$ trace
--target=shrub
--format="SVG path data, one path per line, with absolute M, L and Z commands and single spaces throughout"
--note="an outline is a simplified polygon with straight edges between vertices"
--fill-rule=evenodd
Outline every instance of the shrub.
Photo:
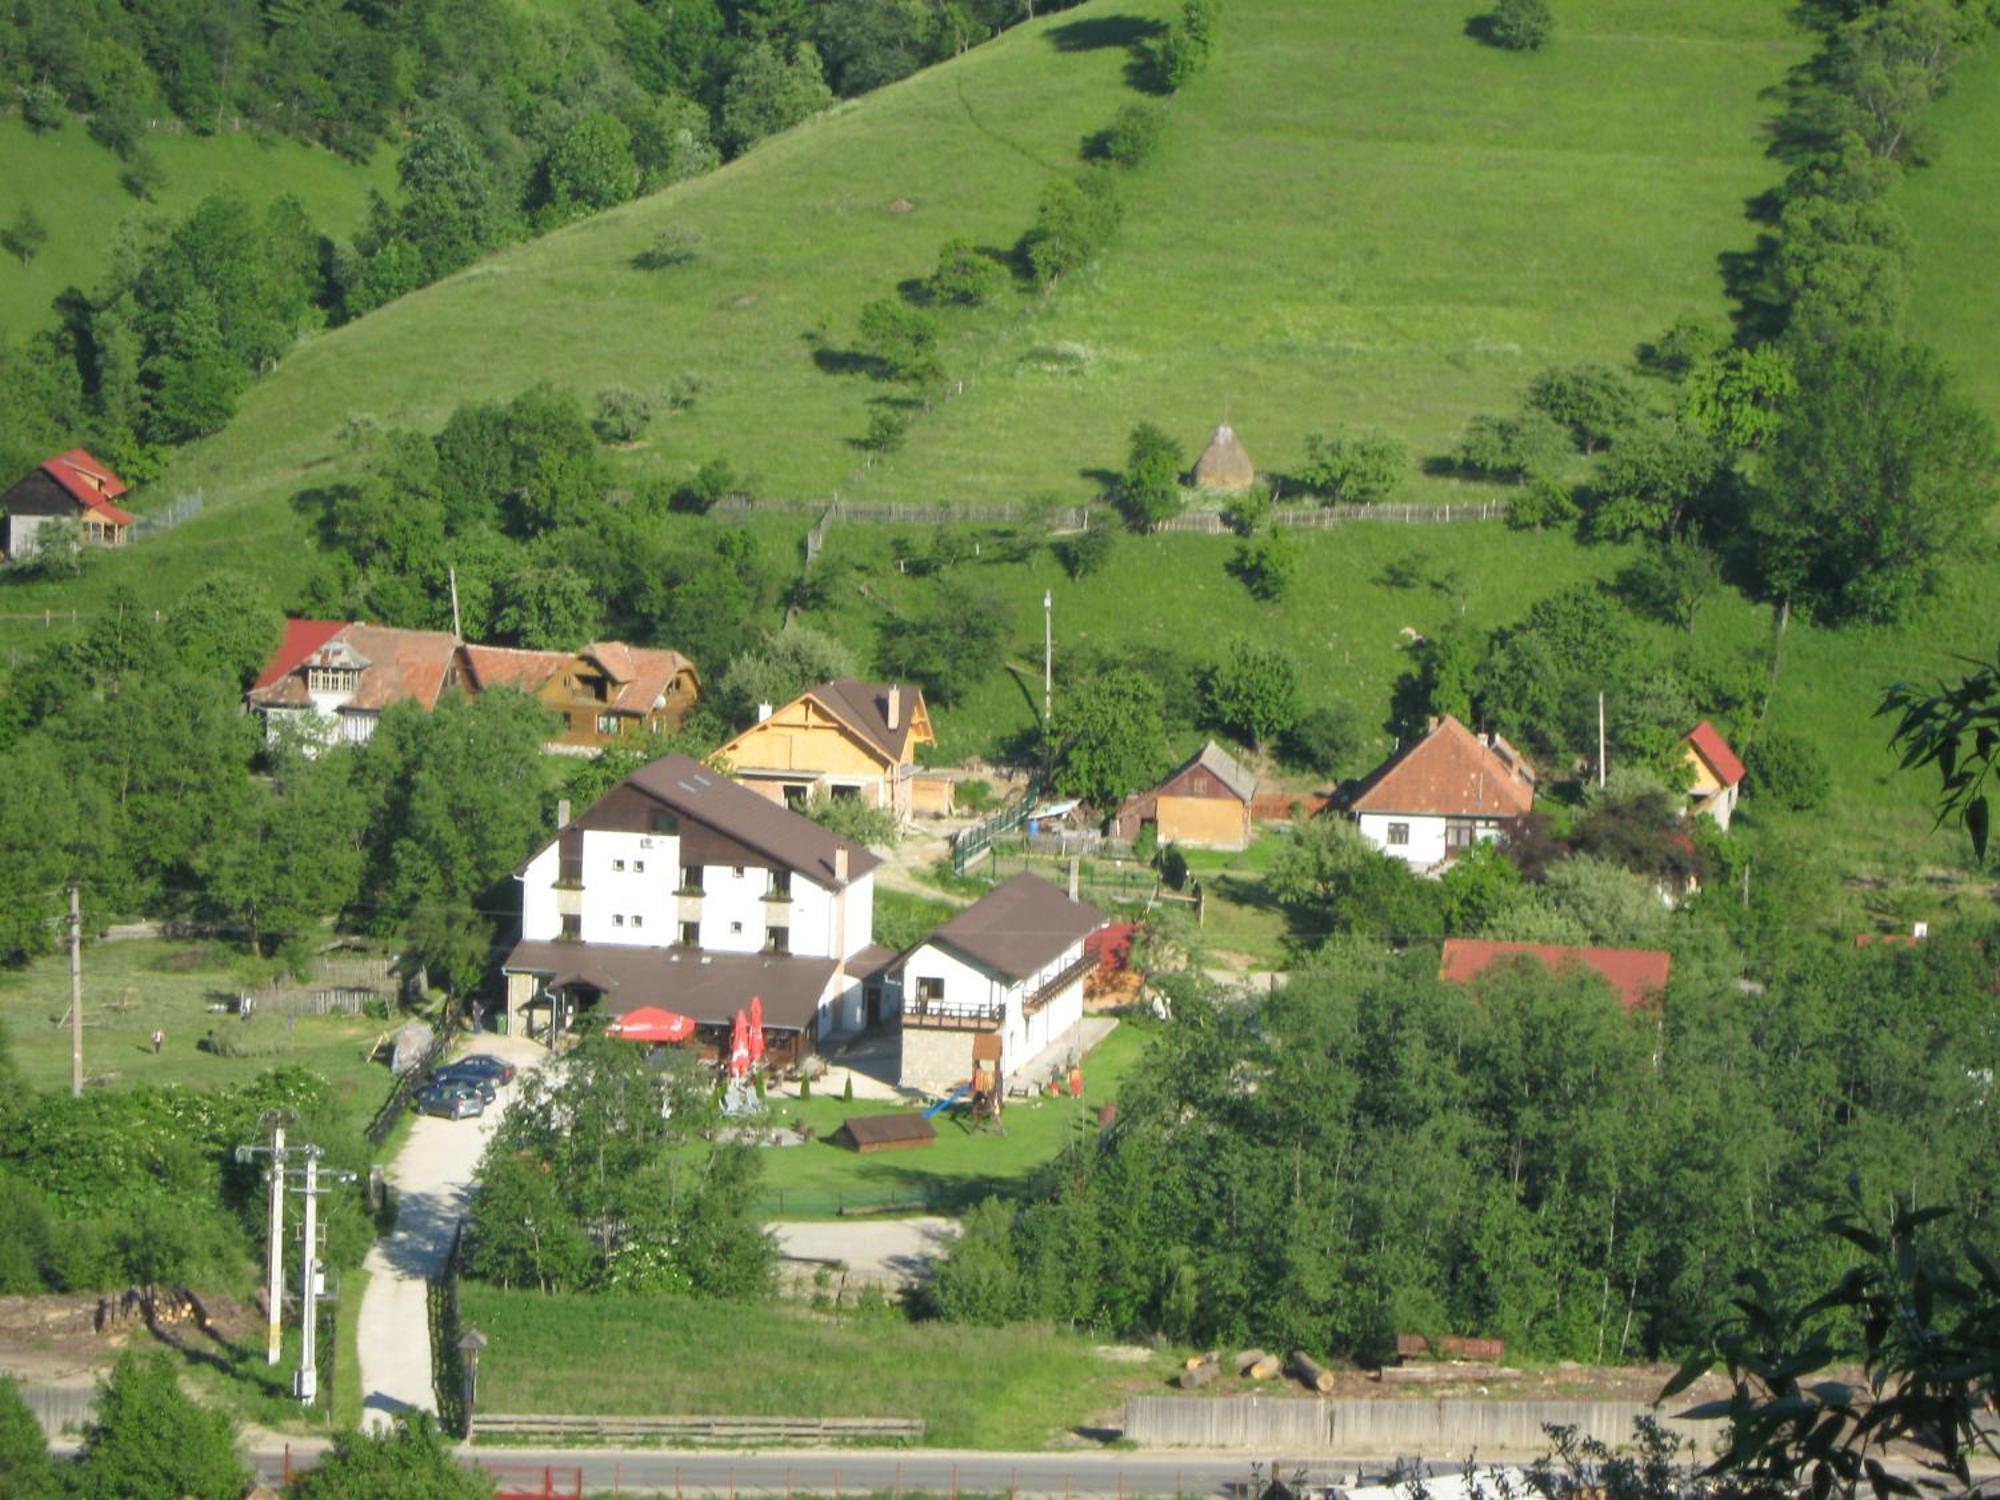
M 1825 757 L 1809 740 L 1778 731 L 1764 735 L 1745 749 L 1748 791 L 1759 800 L 1767 797 L 1779 805 L 1792 811 L 1810 811 L 1823 805 L 1830 793 L 1830 773 Z
M 1159 106 L 1141 102 L 1130 102 L 1121 107 L 1113 118 L 1112 124 L 1091 141 L 1091 154 L 1129 170 L 1140 166 L 1155 154 L 1164 134 L 1165 118 Z
M 926 284 L 932 298 L 939 302 L 970 306 L 982 305 L 1005 288 L 1008 277 L 1003 267 L 989 256 L 980 252 L 967 239 L 955 238 L 941 247 L 936 268 Z
M 1227 657 L 1208 671 L 1204 679 L 1203 694 L 1207 716 L 1215 726 L 1260 749 L 1293 727 L 1299 714 L 1300 674 L 1296 664 L 1280 650 L 1241 640 L 1232 646 Z
M 1050 550 L 1069 578 L 1075 580 L 1090 576 L 1105 567 L 1111 559 L 1116 544 L 1113 530 L 1100 523 L 1093 523 L 1082 530 L 1056 539 L 1050 545 Z
M 636 441 L 651 423 L 658 410 L 658 398 L 651 393 L 616 384 L 599 390 L 596 396 L 595 430 L 605 442 L 630 443 Z
M 222 1058 L 254 1058 L 275 1056 L 292 1050 L 293 1042 L 289 1024 L 275 1017 L 257 1017 L 247 1020 L 233 1021 L 211 1028 L 200 1044 L 201 1049 Z
M 1409 469 L 1407 447 L 1379 430 L 1350 435 L 1343 432 L 1330 439 L 1315 433 L 1307 438 L 1307 460 L 1297 475 L 1302 484 L 1332 502 L 1368 503 L 1392 493 Z
M 1329 777 L 1337 775 L 1363 747 L 1360 718 L 1352 707 L 1344 702 L 1312 708 L 1303 713 L 1280 741 L 1280 756 L 1287 762 Z
M 903 411 L 890 406 L 878 406 L 870 410 L 867 431 L 860 443 L 869 452 L 886 455 L 900 450 L 906 440 L 909 422 Z
M 1469 421 L 1454 456 L 1460 467 L 1490 478 L 1517 481 L 1551 473 L 1565 462 L 1571 446 L 1567 432 L 1542 411 L 1530 409 L 1514 416 L 1477 415 Z
M 1038 283 L 1046 288 L 1071 271 L 1081 268 L 1105 246 L 1115 232 L 1123 210 L 1111 178 L 1104 170 L 1088 170 L 1073 178 L 1059 178 L 1048 185 L 1038 206 L 1035 223 L 1022 240 L 1018 251 Z
M 672 502 L 674 510 L 704 515 L 720 500 L 741 492 L 744 483 L 729 463 L 720 457 L 704 462 L 690 481 L 675 492 Z
M 1540 531 L 1546 526 L 1561 526 L 1573 523 L 1581 512 L 1569 487 L 1545 476 L 1531 478 L 1509 509 L 1509 524 L 1516 528 Z
M 1121 481 L 1121 496 L 1128 519 L 1135 529 L 1149 530 L 1180 512 L 1183 504 L 1179 478 L 1186 465 L 1184 450 L 1167 432 L 1152 423 L 1142 422 L 1135 427 L 1130 436 L 1127 467 Z
M 1261 484 L 1255 484 L 1248 490 L 1226 502 L 1221 511 L 1222 521 L 1240 536 L 1249 538 L 1263 528 L 1270 518 L 1272 507 L 1272 500 L 1268 489 Z
M 22 118 L 29 128 L 37 134 L 58 130 L 67 122 L 68 114 L 65 100 L 61 92 L 51 84 L 39 81 L 24 85 L 18 90 Z
M 1507 50 L 1536 51 L 1546 47 L 1553 37 L 1553 17 L 1549 0 L 1500 0 L 1489 21 L 1487 35 L 1494 44 Z
M 962 810 L 975 814 L 981 814 L 997 806 L 1000 800 L 990 782 L 976 777 L 957 782 L 955 789 L 955 802 Z
M 699 258 L 706 241 L 702 231 L 677 223 L 665 226 L 658 232 L 648 246 L 635 257 L 634 264 L 645 270 L 663 270 L 692 263 Z
M 1280 529 L 1240 542 L 1230 565 L 1231 570 L 1259 600 L 1281 602 L 1296 581 L 1298 570 L 1296 549 L 1288 533 Z

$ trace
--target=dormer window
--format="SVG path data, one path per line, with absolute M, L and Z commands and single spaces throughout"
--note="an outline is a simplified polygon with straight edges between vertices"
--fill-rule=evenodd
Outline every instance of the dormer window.
M 359 673 L 356 669 L 336 667 L 309 667 L 308 672 L 308 688 L 314 694 L 351 695 L 355 690 Z

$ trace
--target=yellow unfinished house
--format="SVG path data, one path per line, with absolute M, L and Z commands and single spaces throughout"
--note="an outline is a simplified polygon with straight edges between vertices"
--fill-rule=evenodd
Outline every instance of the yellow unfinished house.
M 842 678 L 813 688 L 779 709 L 760 704 L 758 721 L 721 747 L 716 755 L 736 781 L 770 799 L 801 810 L 814 795 L 856 799 L 906 820 L 917 815 L 944 816 L 953 809 L 953 783 L 947 775 L 917 769 L 917 747 L 937 742 L 920 689 Z

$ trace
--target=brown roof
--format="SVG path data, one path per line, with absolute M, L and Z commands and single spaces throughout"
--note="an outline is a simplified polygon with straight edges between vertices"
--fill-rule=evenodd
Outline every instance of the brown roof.
M 745 788 L 687 756 L 673 753 L 632 772 L 618 786 L 634 788 L 690 820 L 707 826 L 827 888 L 837 889 L 877 867 L 882 861 L 863 846 L 840 837 L 807 818 Z M 836 850 L 847 851 L 847 880 L 834 877 Z
M 1668 985 L 1672 956 L 1665 951 L 1572 946 L 1450 938 L 1444 943 L 1439 978 L 1455 982 L 1469 982 L 1496 964 L 1532 956 L 1553 972 L 1580 963 L 1608 980 L 1626 1011 L 1637 1008 Z
M 897 727 L 892 730 L 888 723 L 888 698 L 892 685 L 842 678 L 814 687 L 807 694 L 895 763 L 900 763 L 904 758 L 917 708 L 923 701 L 920 688 L 906 684 L 900 687 L 901 703 Z
M 448 632 L 399 629 L 356 623 L 335 630 L 271 681 L 269 668 L 247 697 L 254 706 L 307 706 L 310 700 L 304 673 L 318 663 L 359 659 L 361 666 L 356 688 L 347 706 L 356 710 L 377 711 L 402 701 L 415 701 L 427 708 L 435 706 L 459 642 Z
M 464 655 L 475 686 L 482 690 L 507 683 L 535 693 L 578 655 L 599 665 L 619 688 L 603 708 L 643 716 L 650 712 L 682 670 L 693 672 L 692 663 L 680 653 L 666 649 L 632 647 L 622 642 L 595 642 L 576 653 L 467 645 Z
M 581 982 L 603 991 L 602 1012 L 619 1017 L 643 1006 L 658 1006 L 683 1014 L 706 1026 L 724 1026 L 755 997 L 762 999 L 765 1026 L 785 1030 L 805 1030 L 813 1024 L 821 998 L 836 967 L 833 960 L 792 956 L 713 954 L 689 948 L 663 948 L 561 941 L 518 943 L 503 966 L 506 971 L 533 973 L 553 982 Z
M 912 1111 L 904 1113 L 849 1117 L 834 1134 L 835 1142 L 857 1151 L 918 1147 L 932 1143 L 936 1137 L 935 1125 L 920 1113 Z
M 1356 812 L 1451 816 L 1519 817 L 1531 810 L 1535 781 L 1534 769 L 1497 734 L 1486 744 L 1454 717 L 1446 714 L 1424 738 L 1401 750 L 1368 778 L 1349 806 Z
M 1014 981 L 1033 975 L 1107 920 L 1095 907 L 1072 901 L 1051 882 L 1026 871 L 1002 884 L 932 932 L 927 941 L 944 944 Z

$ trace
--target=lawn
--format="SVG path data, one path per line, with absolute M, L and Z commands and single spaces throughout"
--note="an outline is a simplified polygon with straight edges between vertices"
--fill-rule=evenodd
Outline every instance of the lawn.
M 836 1216 L 843 1205 L 917 1201 L 936 1211 L 956 1213 L 989 1196 L 1017 1196 L 1025 1192 L 1037 1170 L 1053 1158 L 1080 1129 L 1094 1127 L 1097 1107 L 1116 1098 L 1118 1085 L 1142 1062 L 1147 1044 L 1145 1023 L 1126 1021 L 1084 1059 L 1085 1099 L 1037 1097 L 1008 1104 L 1000 1131 L 974 1127 L 961 1109 L 936 1117 L 937 1144 L 923 1149 L 860 1155 L 832 1143 L 831 1136 L 850 1115 L 883 1114 L 916 1107 L 838 1098 L 841 1074 L 836 1066 L 819 1094 L 806 1101 L 772 1100 L 774 1122 L 803 1122 L 814 1128 L 817 1138 L 803 1145 L 763 1149 L 764 1184 L 757 1211 L 768 1217 L 808 1218 Z
M 1170 1363 L 1159 1354 L 1147 1365 L 1114 1363 L 1095 1353 L 1089 1338 L 1041 1325 L 992 1329 L 907 1320 L 894 1311 L 829 1316 L 786 1303 L 746 1304 L 507 1291 L 468 1281 L 461 1288 L 461 1317 L 489 1338 L 481 1363 L 482 1405 L 492 1411 L 666 1415 L 918 1417 L 926 1421 L 926 1445 L 985 1449 L 1034 1448 L 1115 1408 L 1128 1393 L 1160 1389 Z
M 204 1088 L 249 1081 L 274 1065 L 307 1065 L 326 1079 L 358 1132 L 379 1106 L 390 1085 L 386 1066 L 365 1061 L 364 1053 L 388 1023 L 363 1017 L 303 1015 L 291 1024 L 292 1046 L 272 1056 L 237 1058 L 219 1056 L 198 1046 L 211 1029 L 239 1025 L 233 1016 L 211 1015 L 207 1007 L 231 999 L 254 980 L 228 949 L 194 949 L 184 944 L 150 940 L 95 944 L 83 950 L 85 1078 L 120 1087 L 147 1084 Z M 0 975 L 0 1014 L 14 1058 L 28 1084 L 37 1089 L 67 1089 L 70 1077 L 69 983 L 66 957 L 49 957 L 21 971 Z M 148 1040 L 156 1027 L 166 1034 L 163 1049 L 156 1057 Z
M 297 195 L 322 233 L 348 239 L 364 218 L 369 189 L 395 190 L 395 156 L 385 148 L 363 166 L 304 143 L 239 131 L 204 137 L 191 132 L 152 132 L 145 144 L 164 169 L 166 181 L 154 204 L 141 204 L 119 185 L 124 164 L 76 122 L 48 135 L 32 133 L 16 114 L 0 117 L 0 224 L 9 223 L 22 205 L 30 206 L 49 231 L 47 243 L 29 268 L 10 257 L 0 259 L 0 335 L 17 338 L 56 323 L 52 300 L 70 286 L 92 291 L 109 265 L 122 225 L 149 215 L 181 215 L 207 194 L 232 189 L 260 205 L 288 192 Z

